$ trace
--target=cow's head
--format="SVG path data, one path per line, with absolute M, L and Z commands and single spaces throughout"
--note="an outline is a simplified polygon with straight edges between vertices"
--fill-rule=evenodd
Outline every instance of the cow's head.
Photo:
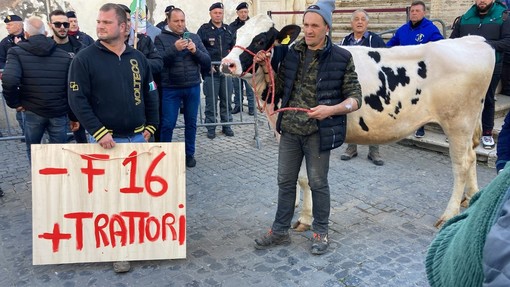
M 237 31 L 237 38 L 235 47 L 232 50 L 222 61 L 223 67 L 223 72 L 238 76 L 246 72 L 253 65 L 253 55 L 262 50 L 267 50 L 276 44 L 284 43 L 288 44 L 294 41 L 300 33 L 300 27 L 296 25 L 289 25 L 283 28 L 280 32 L 274 28 L 274 23 L 270 17 L 266 15 L 257 15 L 247 21 L 244 26 Z

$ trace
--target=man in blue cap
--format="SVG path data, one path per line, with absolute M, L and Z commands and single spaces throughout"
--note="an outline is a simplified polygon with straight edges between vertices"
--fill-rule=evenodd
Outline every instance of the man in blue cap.
M 281 135 L 279 146 L 278 167 L 278 203 L 275 219 L 269 232 L 255 240 L 255 249 L 265 249 L 280 245 L 290 244 L 291 240 L 288 232 L 295 209 L 296 185 L 301 165 L 305 158 L 308 178 L 313 200 L 313 233 L 311 253 L 317 255 L 326 253 L 329 245 L 328 235 L 330 208 L 330 193 L 328 179 L 330 151 L 343 143 L 346 130 L 346 114 L 357 110 L 361 105 L 361 90 L 351 53 L 332 43 L 328 35 L 332 26 L 332 12 L 335 7 L 335 0 L 320 1 L 308 7 L 303 17 L 303 28 L 304 38 L 298 41 L 290 48 L 279 67 L 275 81 L 275 103 L 280 103 L 280 108 L 299 107 L 310 111 L 306 112 L 294 110 L 279 112 L 276 128 Z M 261 66 L 264 72 L 269 72 L 265 60 L 267 56 L 265 51 L 259 51 L 254 60 Z
M 248 111 L 249 115 L 254 115 L 254 95 L 253 90 L 246 80 L 240 79 L 233 79 L 234 99 L 234 109 L 232 110 L 232 114 L 236 114 L 242 111 L 243 93 L 243 85 L 246 91 L 246 95 L 248 102 Z M 248 2 L 241 2 L 236 8 L 236 13 L 238 17 L 231 23 L 228 25 L 231 31 L 236 37 L 237 30 L 242 27 L 249 18 Z

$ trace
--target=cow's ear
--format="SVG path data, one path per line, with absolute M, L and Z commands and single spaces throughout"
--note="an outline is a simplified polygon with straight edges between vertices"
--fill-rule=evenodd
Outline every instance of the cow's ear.
M 281 29 L 277 36 L 277 41 L 279 44 L 286 45 L 290 44 L 296 40 L 296 39 L 299 35 L 301 31 L 301 28 L 296 25 L 292 24 L 286 26 Z

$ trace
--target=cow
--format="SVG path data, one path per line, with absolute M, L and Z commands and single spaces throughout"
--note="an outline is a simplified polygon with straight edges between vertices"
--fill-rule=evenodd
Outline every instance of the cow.
M 468 36 L 457 39 L 450 39 L 413 46 L 399 46 L 387 49 L 358 46 L 342 46 L 352 54 L 362 91 L 362 105 L 360 109 L 347 115 L 347 124 L 346 143 L 367 144 L 385 144 L 403 139 L 420 127 L 428 123 L 436 123 L 440 125 L 449 140 L 449 154 L 451 159 L 454 179 L 453 190 L 445 211 L 435 223 L 436 228 L 460 212 L 461 202 L 467 203 L 478 190 L 476 171 L 476 154 L 475 149 L 481 137 L 481 114 L 487 89 L 488 89 L 495 63 L 495 54 L 493 48 L 482 37 Z M 253 53 L 270 49 L 276 40 L 285 39 L 285 35 L 278 34 L 271 19 L 264 15 L 257 15 L 251 19 L 239 30 L 236 45 L 222 61 L 224 69 L 234 76 L 251 76 L 258 96 L 267 87 L 262 69 L 247 70 L 253 65 Z M 270 124 L 274 129 L 275 119 L 272 105 L 263 105 Z M 302 214 L 299 220 L 311 223 L 311 208 L 304 208 L 308 214 Z M 312 197 L 304 195 L 304 201 Z M 312 203 L 304 202 L 305 207 Z

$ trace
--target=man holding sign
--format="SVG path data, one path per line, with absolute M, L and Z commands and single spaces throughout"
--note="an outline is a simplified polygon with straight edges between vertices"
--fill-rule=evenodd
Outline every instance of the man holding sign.
M 69 103 L 75 114 L 91 135 L 93 141 L 97 142 L 104 148 L 113 148 L 117 142 L 140 142 L 147 141 L 154 132 L 158 123 L 158 98 L 156 88 L 146 59 L 141 53 L 125 44 L 124 39 L 128 25 L 125 11 L 117 4 L 108 3 L 101 7 L 97 22 L 97 29 L 98 41 L 78 54 L 71 65 L 69 76 Z
M 155 131 L 158 124 L 158 95 L 147 60 L 142 53 L 125 44 L 125 35 L 128 28 L 128 19 L 124 10 L 117 4 L 107 3 L 100 8 L 96 28 L 98 39 L 94 44 L 81 51 L 74 59 L 70 67 L 68 92 L 70 105 L 76 116 L 89 132 L 91 136 L 91 142 L 96 142 L 106 149 L 114 148 L 117 143 L 146 142 Z M 128 262 L 115 262 L 114 267 L 116 272 L 128 272 L 130 267 Z

